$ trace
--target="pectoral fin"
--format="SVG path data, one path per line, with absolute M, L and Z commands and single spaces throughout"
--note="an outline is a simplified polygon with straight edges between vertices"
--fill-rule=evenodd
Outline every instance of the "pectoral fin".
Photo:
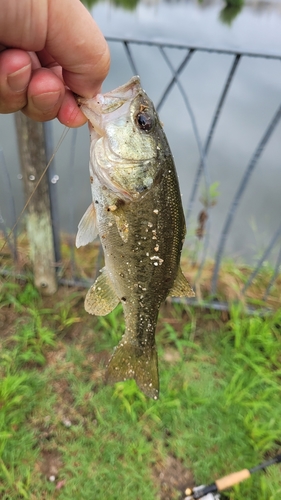
M 76 238 L 76 247 L 84 246 L 93 241 L 97 237 L 98 233 L 96 222 L 96 211 L 92 202 L 81 219 L 78 226 L 78 230 Z
M 169 293 L 170 296 L 182 297 L 186 296 L 189 297 L 193 297 L 196 295 L 195 294 L 192 288 L 187 280 L 183 274 L 181 269 L 180 266 L 179 266 L 176 278 L 172 288 L 170 292 Z
M 118 305 L 119 301 L 113 286 L 107 273 L 106 268 L 103 268 L 100 275 L 95 282 L 88 291 L 85 300 L 85 309 L 88 313 L 100 316 L 103 316 L 108 314 Z

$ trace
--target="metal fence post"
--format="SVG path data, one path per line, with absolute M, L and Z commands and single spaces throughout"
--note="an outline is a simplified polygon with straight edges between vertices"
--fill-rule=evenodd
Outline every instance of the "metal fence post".
M 49 166 L 46 174 L 48 183 L 50 202 L 50 211 L 51 215 L 52 229 L 54 241 L 54 245 L 55 259 L 58 266 L 61 261 L 61 250 L 60 237 L 59 216 L 58 199 L 57 188 L 57 184 L 59 177 L 55 172 L 55 160 L 53 159 Z M 48 163 L 54 152 L 54 145 L 52 127 L 53 123 L 49 121 L 43 123 L 43 127 L 45 142 L 46 159 Z

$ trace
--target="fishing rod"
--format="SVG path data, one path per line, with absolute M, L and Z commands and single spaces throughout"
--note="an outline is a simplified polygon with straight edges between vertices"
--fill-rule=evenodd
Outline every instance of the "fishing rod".
M 209 485 L 196 487 L 192 489 L 188 488 L 185 491 L 185 496 L 184 500 L 195 500 L 199 499 L 214 500 L 219 500 L 220 496 L 214 495 L 226 489 L 242 482 L 250 477 L 254 473 L 260 470 L 263 470 L 272 465 L 276 464 L 281 463 L 281 453 L 274 457 L 250 469 L 244 469 L 237 472 L 232 473 L 217 480 L 213 483 Z

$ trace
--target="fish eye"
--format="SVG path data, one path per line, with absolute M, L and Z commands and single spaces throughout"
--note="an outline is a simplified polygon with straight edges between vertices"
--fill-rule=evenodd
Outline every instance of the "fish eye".
M 136 121 L 140 128 L 145 131 L 148 132 L 151 130 L 154 124 L 153 116 L 145 112 L 139 112 L 136 117 Z

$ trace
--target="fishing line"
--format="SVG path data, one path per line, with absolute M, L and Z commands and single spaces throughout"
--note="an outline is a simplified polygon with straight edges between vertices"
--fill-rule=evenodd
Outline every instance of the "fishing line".
M 69 127 L 65 127 L 58 142 L 56 147 L 47 164 L 39 178 L 34 188 L 34 189 L 28 198 L 15 223 L 11 229 L 8 233 L 6 238 L 1 248 L 0 249 L 0 253 L 2 252 L 19 221 L 31 200 L 39 185 L 42 179 L 47 171 L 55 156 L 66 136 L 69 131 Z

